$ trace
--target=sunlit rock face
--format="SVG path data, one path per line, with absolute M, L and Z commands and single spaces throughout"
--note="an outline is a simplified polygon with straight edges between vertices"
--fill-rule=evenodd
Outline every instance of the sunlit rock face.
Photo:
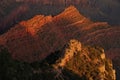
M 62 69 L 66 68 L 66 69 L 70 70 L 78 75 L 82 78 L 84 77 L 85 80 L 95 80 L 99 79 L 103 80 L 105 79 L 110 80 L 108 79 L 112 80 L 116 80 L 116 76 L 115 71 L 113 68 L 113 66 L 112 62 L 108 59 L 106 57 L 103 49 L 99 47 L 95 47 L 85 46 L 78 41 L 79 40 L 72 39 L 64 48 L 61 54 L 61 56 L 56 62 L 56 64 L 54 64 L 54 68 L 60 71 L 61 69 L 62 67 Z M 59 76 L 61 75 L 60 73 Z
M 67 44 L 69 45 L 66 45 L 66 48 L 63 52 L 62 58 L 61 59 L 57 65 L 55 66 L 60 67 L 64 67 L 69 60 L 75 56 L 73 55 L 76 55 L 78 50 L 79 53 L 82 49 L 81 44 L 79 41 L 75 40 L 69 40 L 71 41 Z
M 39 14 L 50 15 L 57 15 L 61 12 L 67 7 L 71 5 L 72 5 L 76 6 L 81 13 L 87 17 L 88 17 L 95 21 L 103 21 L 107 22 L 112 25 L 120 25 L 120 9 L 120 2 L 117 0 L 85 0 L 53 0 L 2 0 L 0 4 L 1 8 L 0 6 L 0 34 L 2 34 L 9 30 L 12 27 L 16 24 L 18 24 L 20 21 L 29 19 L 34 16 Z

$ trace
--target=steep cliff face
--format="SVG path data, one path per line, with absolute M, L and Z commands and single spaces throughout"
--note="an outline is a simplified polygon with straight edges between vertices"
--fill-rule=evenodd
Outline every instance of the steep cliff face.
M 69 62 L 77 53 L 78 51 L 79 53 L 82 49 L 81 43 L 79 41 L 75 40 L 70 40 L 70 41 L 66 46 L 64 51 L 63 49 L 63 52 L 59 60 L 56 65 L 56 67 L 64 67 L 68 61 Z
M 59 69 L 60 67 L 65 68 L 66 68 L 73 71 L 73 72 L 77 74 L 81 77 L 85 76 L 83 77 L 87 78 L 84 80 L 95 80 L 99 79 L 103 80 L 107 79 L 105 80 L 116 80 L 115 71 L 113 68 L 113 66 L 110 60 L 106 58 L 105 54 L 103 49 L 99 47 L 94 47 L 86 46 L 82 45 L 79 41 L 75 40 L 70 40 L 70 41 L 67 46 L 66 44 L 65 50 L 63 50 L 64 55 L 61 56 L 57 62 L 55 66 L 55 68 Z

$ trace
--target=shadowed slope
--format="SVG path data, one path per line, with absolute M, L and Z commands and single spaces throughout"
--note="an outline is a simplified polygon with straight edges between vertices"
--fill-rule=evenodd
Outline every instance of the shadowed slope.
M 116 48 L 120 47 L 120 36 L 119 38 L 120 34 L 120 28 L 118 27 L 112 27 L 114 28 L 109 27 L 105 29 L 101 29 L 95 30 L 95 31 L 88 34 L 87 34 L 83 37 L 82 38 L 84 42 L 85 43 L 95 45 L 99 45 L 103 47 L 107 50 L 111 48 L 112 46 L 112 48 Z

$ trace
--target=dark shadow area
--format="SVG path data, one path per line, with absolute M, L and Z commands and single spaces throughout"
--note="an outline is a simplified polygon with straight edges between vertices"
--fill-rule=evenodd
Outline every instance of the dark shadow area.
M 4 49 L 1 50 L 0 55 L 0 66 L 1 64 L 0 68 L 1 66 L 0 71 L 0 79 L 5 80 L 88 80 L 84 77 L 85 76 L 81 77 L 73 72 L 67 69 L 63 69 L 62 72 L 62 74 L 60 74 L 50 65 L 46 65 L 42 63 L 42 64 L 38 61 L 39 62 L 34 62 L 30 64 L 25 62 L 13 60 L 10 55 L 11 54 L 7 51 L 8 50 L 4 48 Z M 56 78 L 57 74 L 59 74 L 58 78 L 57 76 Z M 35 67 L 36 65 L 37 67 L 37 68 Z
M 120 78 L 120 57 L 119 56 L 113 59 L 113 66 L 116 71 L 116 80 L 119 80 Z
M 87 80 L 85 76 L 80 77 L 80 76 L 72 71 L 65 68 L 64 70 L 63 68 L 63 72 L 64 78 L 66 80 Z
M 59 51 L 55 51 L 55 52 L 50 54 L 50 55 L 45 58 L 43 62 L 46 62 L 51 65 L 55 63 L 57 59 L 58 60 L 61 56 L 61 52 Z

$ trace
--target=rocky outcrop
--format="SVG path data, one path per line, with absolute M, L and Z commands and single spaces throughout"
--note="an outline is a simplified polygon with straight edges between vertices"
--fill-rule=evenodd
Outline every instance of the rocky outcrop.
M 54 17 L 54 21 L 63 21 L 61 20 L 71 21 L 69 24 L 82 20 L 84 18 L 86 18 L 81 14 L 79 13 L 78 9 L 73 6 L 69 6 L 71 7 L 66 8 L 62 13 Z M 59 23 L 61 22 L 56 22 Z
M 86 78 L 86 80 L 95 80 L 99 79 L 103 80 L 107 79 L 105 80 L 116 80 L 115 71 L 113 68 L 113 66 L 111 62 L 111 61 L 108 60 L 105 56 L 104 50 L 98 47 L 83 46 L 79 41 L 75 40 L 70 40 L 70 41 L 66 46 L 63 51 L 64 55 L 63 53 L 62 56 L 57 60 L 55 66 L 54 64 L 55 69 L 59 69 L 63 68 L 62 69 L 66 68 L 73 71 L 73 72 L 77 74 L 81 77 L 85 76 Z
M 71 40 L 68 44 L 69 45 L 65 45 L 68 47 L 64 50 L 66 51 L 63 51 L 62 55 L 63 54 L 60 59 L 59 62 L 58 62 L 56 67 L 64 67 L 69 60 L 74 57 L 74 55 L 78 54 L 77 53 L 78 50 L 80 52 L 82 48 L 81 45 L 81 43 L 80 42 L 75 40 Z

